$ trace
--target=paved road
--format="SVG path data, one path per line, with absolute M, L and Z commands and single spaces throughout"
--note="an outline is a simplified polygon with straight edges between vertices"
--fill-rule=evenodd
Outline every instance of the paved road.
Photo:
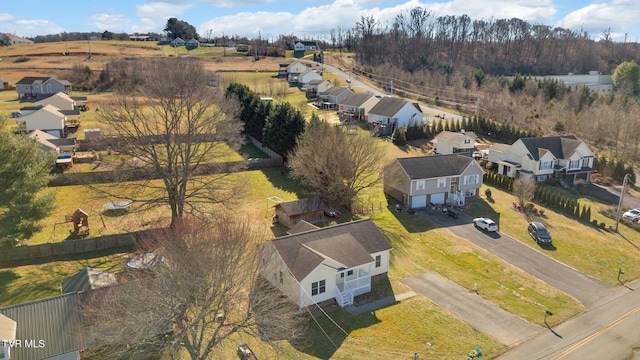
M 527 360 L 550 359 L 554 360 L 593 359 L 619 360 L 640 359 L 639 355 L 632 358 L 633 348 L 640 348 L 640 294 L 640 280 L 630 284 L 616 288 L 605 301 L 577 316 L 551 329 L 542 332 L 537 336 L 497 358 L 501 360 Z
M 555 287 L 578 300 L 588 309 L 594 306 L 607 297 L 614 287 L 591 277 L 561 263 L 543 253 L 552 250 L 546 250 L 542 248 L 534 249 L 506 235 L 498 233 L 486 233 L 475 228 L 471 223 L 471 217 L 461 213 L 458 219 L 453 219 L 436 211 L 431 212 L 426 211 L 430 219 L 441 226 L 446 227 L 453 233 L 474 243 L 517 267 Z M 536 245 L 532 239 L 532 247 Z
M 540 326 L 533 324 L 502 309 L 493 303 L 487 301 L 473 292 L 468 290 L 445 278 L 436 273 L 431 272 L 404 279 L 401 282 L 409 286 L 416 292 L 428 298 L 443 308 L 458 316 L 477 330 L 493 337 L 506 346 L 513 346 L 536 335 L 543 330 Z

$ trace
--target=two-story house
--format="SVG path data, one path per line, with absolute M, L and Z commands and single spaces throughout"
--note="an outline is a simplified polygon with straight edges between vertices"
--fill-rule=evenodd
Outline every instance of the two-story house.
M 317 42 L 315 41 L 296 41 L 294 45 L 294 51 L 313 51 L 317 50 Z
M 477 195 L 479 189 L 482 185 L 484 171 L 476 161 L 470 157 L 457 154 L 399 158 L 394 160 L 384 168 L 384 192 L 402 203 L 404 207 L 412 209 L 425 207 L 429 204 L 465 205 L 465 197 Z
M 410 124 L 420 124 L 424 122 L 424 115 L 418 103 L 410 103 L 405 99 L 393 97 L 383 97 L 369 112 L 367 121 L 374 130 L 377 135 L 391 135 L 396 127 L 406 127 Z
M 325 91 L 318 93 L 317 106 L 322 109 L 337 109 L 339 103 L 354 93 L 351 89 L 341 86 L 333 86 Z
M 463 130 L 460 132 L 443 131 L 437 135 L 435 137 L 431 142 L 437 154 L 452 154 L 456 153 L 468 156 L 472 156 L 476 150 L 477 135 L 473 132 L 467 132 Z
M 24 77 L 16 83 L 16 89 L 19 99 L 42 98 L 50 96 L 60 92 L 69 94 L 72 90 L 72 86 L 70 82 L 66 80 L 58 80 L 52 77 Z
M 338 111 L 343 118 L 347 119 L 364 120 L 369 111 L 378 103 L 379 99 L 373 95 L 368 93 L 353 93 L 338 103 Z
M 260 262 L 259 273 L 293 302 L 301 308 L 320 303 L 335 300 L 339 306 L 352 305 L 354 297 L 371 291 L 373 277 L 386 276 L 389 265 L 391 246 L 385 236 L 369 218 L 316 229 L 277 238 L 259 245 Z
M 591 173 L 596 172 L 593 168 L 594 155 L 584 142 L 572 136 L 559 136 L 535 138 L 521 138 L 509 146 L 503 145 L 489 147 L 488 160 L 498 165 L 497 172 L 508 177 L 517 178 L 532 179 L 537 182 L 543 182 L 553 178 L 569 184 L 574 184 L 580 180 L 588 183 Z

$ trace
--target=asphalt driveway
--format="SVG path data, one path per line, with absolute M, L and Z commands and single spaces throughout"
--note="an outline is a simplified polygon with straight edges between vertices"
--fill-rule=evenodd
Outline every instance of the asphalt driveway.
M 534 249 L 507 235 L 499 233 L 486 233 L 475 228 L 471 222 L 472 218 L 463 213 L 456 219 L 431 211 L 423 211 L 420 216 L 425 216 L 439 226 L 448 228 L 451 232 L 471 242 L 500 257 L 504 260 L 564 292 L 581 302 L 587 309 L 591 308 L 607 297 L 614 287 L 589 276 L 561 263 L 546 255 L 540 250 Z

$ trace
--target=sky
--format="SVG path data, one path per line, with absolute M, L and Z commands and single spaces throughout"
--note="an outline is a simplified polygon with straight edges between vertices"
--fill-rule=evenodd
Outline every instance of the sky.
M 138 0 L 67 0 L 63 1 L 47 0 L 0 0 L 0 32 L 9 33 L 24 37 L 71 32 L 102 32 L 106 30 L 118 33 L 162 33 L 168 19 L 174 17 L 193 25 L 201 37 L 239 36 L 251 39 L 260 36 L 264 39 L 275 40 L 280 35 L 294 35 L 302 39 L 328 39 L 332 30 L 350 30 L 362 16 L 372 16 L 382 24 L 391 24 L 396 15 L 415 7 L 425 8 L 437 16 L 465 14 L 475 20 L 505 19 L 518 18 L 530 23 L 566 28 L 577 31 L 587 31 L 595 41 L 601 39 L 605 31 L 609 31 L 613 40 L 619 42 L 640 42 L 640 0 L 451 0 L 447 1 L 405 0 L 309 0 L 288 1 L 268 0 L 173 0 L 169 2 Z

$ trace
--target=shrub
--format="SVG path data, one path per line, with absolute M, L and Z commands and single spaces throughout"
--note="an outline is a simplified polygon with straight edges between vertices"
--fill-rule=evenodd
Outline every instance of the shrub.
M 543 216 L 545 212 L 545 209 L 541 208 L 538 209 L 538 214 L 541 216 Z
M 598 225 L 597 219 L 596 221 L 595 219 L 593 220 L 592 221 L 593 226 L 597 227 Z
M 491 198 L 492 197 L 492 193 L 491 189 L 487 188 L 484 193 L 486 194 L 484 195 L 488 198 Z
M 602 222 L 599 224 L 599 228 L 601 229 L 605 229 L 606 225 L 604 222 Z

